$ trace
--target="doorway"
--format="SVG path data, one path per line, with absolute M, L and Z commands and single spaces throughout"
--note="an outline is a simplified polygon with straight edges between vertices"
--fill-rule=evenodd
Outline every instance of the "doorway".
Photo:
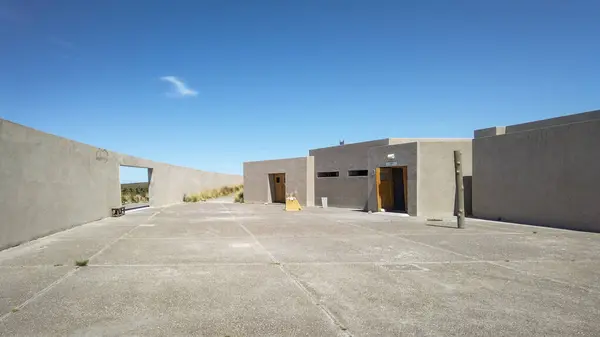
M 285 203 L 286 192 L 285 177 L 285 173 L 276 173 L 272 174 L 269 174 L 270 187 L 271 195 L 271 202 L 276 203 Z
M 400 167 L 386 167 L 376 168 L 377 205 L 378 211 L 386 210 L 387 211 L 407 213 L 407 166 L 402 166 Z
M 150 203 L 150 184 L 152 173 L 152 169 L 148 168 L 127 166 L 121 165 L 119 172 L 119 177 L 121 189 L 121 204 L 126 210 L 130 210 L 140 208 L 149 207 Z

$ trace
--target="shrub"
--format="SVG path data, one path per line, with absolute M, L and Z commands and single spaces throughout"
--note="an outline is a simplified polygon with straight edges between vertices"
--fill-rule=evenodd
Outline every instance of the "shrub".
M 75 265 L 79 267 L 84 267 L 88 265 L 89 260 L 87 259 L 83 260 L 77 260 L 75 261 Z
M 194 202 L 203 201 L 233 194 L 243 189 L 243 185 L 236 185 L 234 186 L 224 186 L 220 188 L 216 189 L 207 190 L 196 194 L 184 195 L 183 202 Z
M 244 193 L 243 189 L 239 191 L 238 191 L 234 199 L 235 202 L 238 203 L 243 203 L 244 201 Z

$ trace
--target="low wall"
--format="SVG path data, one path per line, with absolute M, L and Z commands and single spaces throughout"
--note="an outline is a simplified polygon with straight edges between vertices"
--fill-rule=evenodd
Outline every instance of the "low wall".
M 598 148 L 600 144 L 600 119 L 518 132 L 503 135 L 473 139 L 473 213 L 475 217 L 581 230 L 600 231 L 600 176 L 600 157 Z M 539 122 L 540 127 L 548 124 Z
M 269 174 L 276 173 L 285 173 L 286 187 L 286 195 L 294 192 L 300 204 L 306 206 L 314 206 L 314 160 L 312 156 L 304 157 L 284 159 L 249 162 L 244 162 L 244 203 L 269 203 L 272 201 L 269 183 Z
M 81 224 L 110 216 L 110 209 L 121 205 L 120 192 L 119 165 L 152 168 L 152 175 L 150 185 L 150 205 L 157 207 L 182 202 L 183 195 L 226 185 L 242 184 L 242 176 L 208 172 L 151 161 L 98 148 L 42 132 L 4 120 L 0 119 L 0 249 L 2 249 Z

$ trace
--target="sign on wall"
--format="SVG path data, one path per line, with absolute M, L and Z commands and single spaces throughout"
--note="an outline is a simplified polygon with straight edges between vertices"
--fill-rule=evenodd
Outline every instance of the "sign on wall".
M 397 166 L 398 164 L 398 163 L 395 159 L 395 154 L 391 153 L 393 154 L 388 154 L 387 157 L 386 161 L 385 166 L 389 167 L 392 166 Z

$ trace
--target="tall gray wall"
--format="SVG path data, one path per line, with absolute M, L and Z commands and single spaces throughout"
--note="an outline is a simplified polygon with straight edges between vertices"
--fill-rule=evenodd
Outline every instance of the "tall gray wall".
M 45 133 L 4 120 L 0 119 L 0 250 L 20 243 L 77 225 L 111 216 L 110 209 L 121 205 L 120 192 L 119 165 L 125 165 L 152 168 L 152 178 L 150 184 L 150 206 L 161 206 L 181 202 L 184 194 L 194 193 L 207 189 L 242 183 L 242 176 L 200 171 L 151 161 L 100 149 L 95 147 Z
M 244 203 L 268 203 L 272 202 L 272 198 L 271 189 L 269 183 L 269 174 L 278 173 L 285 173 L 286 187 L 286 194 L 295 193 L 300 204 L 306 206 L 314 206 L 314 160 L 312 156 L 304 157 L 284 159 L 249 162 L 244 162 Z
M 457 208 L 456 191 L 456 183 L 454 163 L 454 150 L 460 150 L 462 155 L 462 167 L 465 184 L 465 206 L 467 214 L 471 214 L 471 193 L 470 184 L 472 173 L 472 140 L 455 141 L 435 142 L 419 142 L 419 148 L 418 197 L 418 215 L 433 216 L 437 216 L 441 217 L 454 215 Z
M 563 116 L 547 119 L 524 123 L 508 126 L 505 129 L 507 134 L 512 133 L 543 128 L 574 123 L 587 121 L 596 120 L 600 119 L 600 110 L 591 111 Z
M 590 112 L 592 120 L 570 124 L 545 127 L 550 122 L 538 123 L 539 129 L 530 130 L 532 123 L 520 133 L 513 127 L 507 127 L 505 135 L 475 138 L 473 142 L 473 213 L 477 217 L 565 228 L 595 231 L 600 231 L 600 119 L 595 119 L 595 114 Z M 570 123 L 573 119 L 566 118 L 562 120 Z

